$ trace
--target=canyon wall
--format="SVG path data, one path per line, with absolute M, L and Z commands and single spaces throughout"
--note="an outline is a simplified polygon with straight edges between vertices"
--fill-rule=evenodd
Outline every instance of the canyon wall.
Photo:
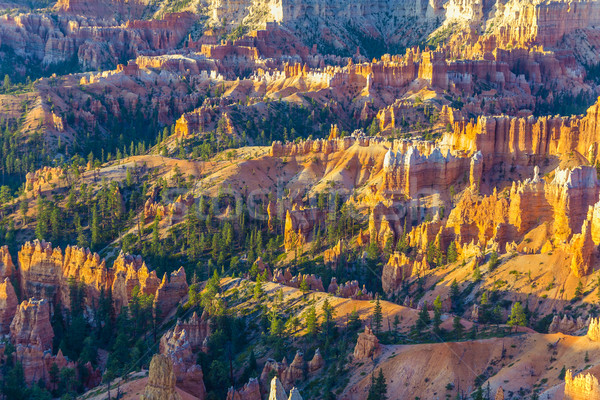
M 90 251 L 76 246 L 67 246 L 64 252 L 58 247 L 53 248 L 51 243 L 37 241 L 24 243 L 18 254 L 18 276 L 22 295 L 28 297 L 45 298 L 60 302 L 62 306 L 70 308 L 70 284 L 82 285 L 85 291 L 86 307 L 91 308 L 96 306 L 101 295 L 107 295 L 111 290 L 114 308 L 118 313 L 123 306 L 128 306 L 135 287 L 139 288 L 141 294 L 154 296 L 154 309 L 160 311 L 160 316 L 166 315 L 187 294 L 188 288 L 185 272 L 182 267 L 170 275 L 170 280 L 166 273 L 160 281 L 155 271 L 150 271 L 140 256 L 134 256 L 122 253 L 116 258 L 112 268 L 107 267 L 104 259 L 100 259 L 99 255 Z

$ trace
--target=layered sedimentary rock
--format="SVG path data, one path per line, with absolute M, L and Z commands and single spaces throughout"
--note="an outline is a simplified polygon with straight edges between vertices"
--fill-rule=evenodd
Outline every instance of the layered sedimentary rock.
M 599 340 L 600 342 L 600 320 L 596 318 L 592 318 L 589 323 L 588 327 L 587 336 L 590 340 L 598 342 Z
M 208 314 L 205 310 L 199 318 L 196 312 L 187 320 L 178 320 L 174 328 L 170 330 L 161 338 L 160 345 L 161 353 L 165 353 L 168 346 L 171 341 L 177 341 L 180 336 L 185 336 L 185 340 L 190 344 L 193 352 L 196 352 L 205 349 L 205 343 L 207 339 L 211 334 L 210 321 Z
M 28 242 L 24 244 L 18 254 L 20 286 L 22 294 L 27 297 L 50 298 L 60 302 L 64 307 L 70 308 L 70 282 L 82 285 L 85 291 L 85 298 L 87 307 L 94 307 L 103 292 L 111 291 L 115 309 L 118 313 L 131 299 L 134 288 L 138 288 L 141 294 L 154 296 L 154 306 L 163 313 L 168 313 L 187 293 L 188 288 L 185 272 L 182 268 L 172 273 L 168 281 L 166 273 L 162 281 L 157 278 L 155 271 L 150 271 L 140 257 L 121 253 L 114 262 L 113 268 L 108 269 L 104 260 L 88 249 L 79 248 L 75 246 L 67 246 L 64 252 L 59 248 L 52 248 L 51 243 L 35 241 L 32 243 Z
M 0 280 L 4 280 L 6 278 L 11 278 L 15 272 L 15 267 L 8 249 L 7 245 L 0 247 Z
M 373 300 L 373 294 L 367 290 L 364 284 L 361 289 L 358 281 L 356 280 L 349 281 L 338 285 L 336 277 L 333 277 L 328 288 L 327 292 L 343 298 L 350 298 L 356 300 Z
M 40 242 L 36 240 L 32 243 L 28 242 L 24 244 L 18 254 L 19 274 L 21 293 L 26 297 L 49 298 L 60 301 L 65 307 L 70 307 L 69 280 L 84 284 L 86 299 L 89 303 L 97 301 L 102 290 L 106 291 L 109 287 L 109 275 L 105 263 L 97 254 L 76 246 L 67 246 L 64 252 L 59 248 L 52 248 L 52 244 L 44 241 Z
M 0 285 L 0 334 L 4 335 L 10 333 L 10 327 L 19 305 L 17 297 L 11 282 L 7 277 Z
M 321 369 L 325 364 L 325 362 L 320 352 L 320 349 L 317 349 L 314 354 L 313 358 L 308 364 L 308 372 L 311 373 L 315 373 Z
M 226 400 L 261 400 L 261 394 L 259 382 L 257 378 L 251 378 L 243 387 L 236 391 L 232 386 L 228 391 L 227 398 Z
M 156 271 L 150 271 L 140 256 L 134 256 L 121 252 L 115 261 L 110 275 L 113 277 L 111 288 L 114 306 L 117 311 L 122 307 L 128 305 L 135 287 L 139 287 L 140 293 L 147 295 L 155 295 L 157 290 L 161 283 L 160 279 L 156 275 Z
M 600 400 L 600 388 L 597 377 L 589 373 L 582 373 L 574 377 L 572 371 L 568 370 L 565 376 L 564 399 L 567 400 Z
M 314 208 L 296 208 L 287 211 L 285 220 L 284 235 L 284 243 L 286 251 L 299 248 L 309 240 L 309 236 L 312 232 L 317 221 L 323 220 L 325 213 L 321 210 Z
M 369 216 L 369 232 L 371 236 L 370 239 L 384 246 L 389 239 L 392 243 L 396 243 L 398 239 L 402 234 L 402 223 L 404 215 L 398 210 L 392 207 L 386 207 L 383 203 L 379 202 L 373 207 Z
M 162 281 L 156 291 L 156 295 L 154 301 L 154 307 L 159 316 L 165 316 L 172 308 L 176 306 L 183 297 L 187 294 L 189 289 L 186 278 L 185 270 L 181 266 L 179 270 L 172 272 L 168 281 L 167 280 L 167 274 L 164 275 Z
M 284 388 L 282 384 L 277 377 L 273 377 L 271 381 L 269 395 L 267 400 L 301 400 L 303 399 L 298 390 L 294 386 L 290 391 L 289 397 L 287 396 Z
M 53 329 L 50 323 L 50 308 L 49 303 L 46 299 L 38 300 L 32 299 L 23 301 L 19 306 L 10 327 L 10 333 L 11 341 L 16 345 L 20 345 L 27 346 L 33 344 L 39 345 L 44 350 L 51 349 L 54 334 Z
M 43 68 L 76 60 L 78 65 L 87 70 L 96 69 L 103 66 L 114 65 L 120 60 L 119 55 L 124 55 L 128 58 L 132 58 L 145 51 L 157 51 L 162 52 L 175 48 L 184 37 L 196 18 L 192 13 L 166 14 L 164 18 L 149 21 L 132 19 L 124 24 L 117 22 L 112 17 L 115 10 L 113 6 L 107 7 L 99 2 L 85 3 L 85 8 L 90 7 L 99 14 L 74 15 L 70 13 L 54 15 L 42 13 L 17 14 L 3 17 L 0 32 L 0 40 L 14 50 L 20 56 L 40 64 Z M 75 9 L 80 9 L 83 2 L 62 2 L 76 4 Z M 124 6 L 130 9 L 129 2 L 115 1 Z M 106 11 L 112 18 L 101 19 L 108 16 Z M 70 10 L 70 6 L 60 8 Z M 124 17 L 128 13 L 118 13 Z
M 570 317 L 566 315 L 561 319 L 558 315 L 555 315 L 548 329 L 548 333 L 555 333 L 560 332 L 566 334 L 573 334 L 577 331 L 582 329 L 591 324 L 591 320 L 589 318 L 586 320 L 580 316 L 576 319 Z
M 359 361 L 368 358 L 372 359 L 377 357 L 381 350 L 380 346 L 379 341 L 372 331 L 370 327 L 366 326 L 364 331 L 358 337 L 356 345 L 354 349 L 354 360 Z
M 484 172 L 490 171 L 493 166 L 503 164 L 502 168 L 506 172 L 511 165 L 526 165 L 529 160 L 541 160 L 547 156 L 556 156 L 560 157 L 575 151 L 587 157 L 591 163 L 595 163 L 599 155 L 597 144 L 600 133 L 599 128 L 600 113 L 598 102 L 588 109 L 585 116 L 524 118 L 504 116 L 481 116 L 476 121 L 464 119 L 454 120 L 453 131 L 444 135 L 442 144 L 454 150 L 460 150 L 472 154 L 479 150 L 483 155 Z
M 283 373 L 281 376 L 281 380 L 283 384 L 284 388 L 291 388 L 295 385 L 297 381 L 301 380 L 304 376 L 305 362 L 303 353 L 301 351 L 297 351 L 293 361 L 289 366 Z
M 173 370 L 173 362 L 169 357 L 159 354 L 153 356 L 150 364 L 148 382 L 145 388 L 144 393 L 141 398 L 145 400 L 180 400 L 181 398 L 175 390 L 176 379 Z
M 470 173 L 472 159 L 465 157 L 456 157 L 448 151 L 444 154 L 437 146 L 428 154 L 422 154 L 418 147 L 409 145 L 395 152 L 390 149 L 384 159 L 384 178 L 381 191 L 403 195 L 413 198 L 420 194 L 430 195 L 436 193 L 446 192 L 465 172 Z M 476 157 L 472 161 L 478 164 L 480 159 Z
M 405 280 L 411 276 L 412 272 L 413 263 L 402 253 L 395 252 L 395 253 L 391 255 L 389 260 L 384 266 L 382 274 L 382 287 L 385 292 L 389 294 L 398 289 Z
M 321 278 L 313 274 L 299 274 L 295 276 L 292 276 L 291 272 L 288 268 L 283 272 L 280 270 L 275 270 L 272 281 L 281 284 L 292 287 L 299 288 L 303 281 L 308 285 L 309 290 L 324 292 L 324 287 Z
M 67 172 L 61 167 L 50 167 L 46 166 L 33 172 L 27 173 L 25 187 L 27 192 L 31 192 L 35 195 L 40 194 L 43 186 L 55 180 L 57 180 Z
M 14 359 L 22 364 L 24 377 L 27 384 L 32 384 L 43 381 L 48 389 L 52 389 L 53 385 L 50 372 L 55 363 L 59 370 L 69 368 L 75 370 L 75 379 L 80 379 L 85 388 L 90 388 L 97 386 L 101 381 L 101 373 L 99 369 L 94 369 L 89 362 L 82 366 L 83 370 L 77 368 L 77 364 L 64 357 L 60 349 L 55 357 L 51 353 L 52 343 L 54 336 L 53 328 L 50 323 L 50 308 L 48 300 L 32 300 L 22 302 L 17 309 L 10 327 L 9 339 L 15 346 Z

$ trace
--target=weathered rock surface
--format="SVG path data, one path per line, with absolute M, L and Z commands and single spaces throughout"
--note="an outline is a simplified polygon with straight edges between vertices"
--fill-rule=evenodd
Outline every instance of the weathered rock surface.
M 109 275 L 105 263 L 96 253 L 92 253 L 89 249 L 78 248 L 77 246 L 67 246 L 64 252 L 58 247 L 52 249 L 52 243 L 37 240 L 32 243 L 28 242 L 24 244 L 18 254 L 19 273 L 21 292 L 24 297 L 49 298 L 60 301 L 63 306 L 70 307 L 69 284 L 70 279 L 84 284 L 86 299 L 89 303 L 97 301 L 102 290 L 106 291 L 110 286 Z
M 227 400 L 261 400 L 261 394 L 259 382 L 257 378 L 251 378 L 243 387 L 236 391 L 232 386 L 228 391 Z
M 361 333 L 358 337 L 357 343 L 354 350 L 354 360 L 359 361 L 368 358 L 372 359 L 378 356 L 381 350 L 378 339 L 373 333 L 369 326 L 365 326 L 365 331 Z
M 589 373 L 582 373 L 574 377 L 572 371 L 568 370 L 565 376 L 564 399 L 567 400 L 600 400 L 600 388 L 597 377 Z
M 10 327 L 10 333 L 11 341 L 16 345 L 21 345 L 25 346 L 32 345 L 39 345 L 42 350 L 46 350 L 51 349 L 54 335 L 53 329 L 50 323 L 50 308 L 49 303 L 46 299 L 38 300 L 33 299 L 23 301 L 19 306 Z
M 19 305 L 17 297 L 11 282 L 7 277 L 0 285 L 0 334 L 8 334 L 10 331 L 10 327 Z
M 165 316 L 171 311 L 188 292 L 189 287 L 187 283 L 185 271 L 181 266 L 179 270 L 172 272 L 168 281 L 167 280 L 167 274 L 164 275 L 162 281 L 157 289 L 154 301 L 154 308 L 160 316 Z
M 7 245 L 0 247 L 0 280 L 4 280 L 6 278 L 12 278 L 15 271 L 15 267 L 8 249 Z
M 180 400 L 181 398 L 175 390 L 176 379 L 173 370 L 173 365 L 172 361 L 169 357 L 159 354 L 153 356 L 150 364 L 148 381 L 141 399 L 146 400 Z

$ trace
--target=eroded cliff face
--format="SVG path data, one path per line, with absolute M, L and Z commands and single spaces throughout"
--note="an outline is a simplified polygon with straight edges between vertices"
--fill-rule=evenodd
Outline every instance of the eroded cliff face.
M 568 3 L 557 1 L 533 1 L 513 0 L 505 2 L 484 1 L 478 2 L 459 0 L 449 0 L 446 6 L 445 27 L 460 27 L 466 30 L 470 29 L 481 34 L 485 38 L 493 38 L 497 46 L 510 47 L 526 46 L 536 44 L 549 47 L 556 46 L 565 35 L 577 30 L 584 30 L 597 24 L 600 20 L 600 9 L 597 3 L 585 1 L 573 1 Z
M 464 119 L 453 113 L 453 131 L 444 135 L 442 145 L 447 146 L 454 150 L 466 152 L 470 154 L 479 151 L 483 154 L 484 171 L 489 173 L 494 165 L 505 164 L 504 170 L 513 166 L 523 165 L 530 161 L 540 161 L 549 156 L 560 157 L 570 153 L 576 152 L 587 158 L 590 163 L 595 163 L 598 159 L 598 153 L 597 142 L 600 135 L 598 125 L 600 112 L 598 102 L 588 109 L 586 115 L 569 117 L 543 117 L 537 118 L 531 117 L 523 118 L 504 116 L 481 116 L 476 121 Z
M 582 373 L 574 377 L 572 371 L 568 370 L 565 376 L 564 399 L 567 400 L 596 400 L 600 399 L 600 388 L 597 377 L 589 373 Z
M 32 299 L 23 301 L 19 306 L 10 327 L 10 332 L 11 340 L 15 345 L 28 346 L 38 346 L 43 350 L 51 349 L 54 334 L 53 329 L 50 323 L 50 309 L 49 302 L 43 299 L 39 300 Z
M 85 284 L 86 300 L 90 305 L 92 301 L 97 301 L 102 290 L 107 290 L 110 286 L 108 270 L 104 262 L 97 254 L 76 246 L 67 246 L 64 252 L 59 248 L 53 248 L 51 243 L 43 241 L 37 241 L 24 243 L 18 254 L 19 276 L 21 292 L 24 297 L 46 298 L 58 300 L 66 307 L 70 307 L 69 288 L 69 280 Z
M 154 304 L 155 312 L 161 317 L 163 317 L 169 313 L 173 308 L 183 297 L 187 295 L 189 289 L 186 278 L 185 270 L 181 267 L 176 271 L 172 272 L 170 275 L 170 279 L 167 280 L 167 274 L 165 273 L 161 282 L 156 291 L 156 294 L 154 300 Z
M 5 278 L 3 282 L 0 285 L 0 334 L 8 334 L 10 331 L 10 327 L 19 305 L 17 297 L 12 284 L 8 278 Z
M 150 364 L 148 382 L 145 388 L 144 393 L 141 398 L 145 400 L 181 400 L 181 396 L 175 391 L 176 380 L 173 368 L 173 363 L 170 357 L 159 354 L 153 356 Z
M 106 296 L 111 290 L 114 308 L 118 313 L 123 306 L 127 306 L 132 297 L 134 288 L 138 287 L 141 294 L 154 296 L 154 308 L 160 311 L 160 316 L 165 316 L 187 293 L 188 287 L 183 267 L 172 273 L 168 281 L 166 273 L 161 282 L 154 271 L 150 271 L 140 256 L 134 256 L 122 253 L 116 258 L 112 268 L 108 269 L 104 260 L 90 250 L 68 245 L 64 252 L 59 248 L 53 248 L 51 243 L 37 241 L 24 243 L 18 254 L 19 267 L 18 271 L 21 293 L 28 297 L 45 298 L 60 302 L 65 307 L 70 308 L 70 283 L 81 284 L 85 291 L 85 300 L 88 308 L 94 308 L 103 292 Z

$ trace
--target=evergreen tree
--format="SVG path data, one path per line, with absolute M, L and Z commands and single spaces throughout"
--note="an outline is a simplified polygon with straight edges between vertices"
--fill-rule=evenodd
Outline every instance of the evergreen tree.
M 473 273 L 473 279 L 476 283 L 482 280 L 482 275 L 478 264 L 476 263 Z
M 99 244 L 101 240 L 100 223 L 99 219 L 98 208 L 94 202 L 92 209 L 92 214 L 91 237 L 91 245 L 93 250 L 97 250 Z
M 347 325 L 348 329 L 352 330 L 356 330 L 360 328 L 362 324 L 361 323 L 358 312 L 357 313 L 356 306 L 353 311 L 349 314 Z
M 379 297 L 378 295 L 375 302 L 375 306 L 373 312 L 373 329 L 376 335 L 380 332 L 381 332 L 383 319 L 382 309 Z
M 463 336 L 464 328 L 461 322 L 460 318 L 461 317 L 455 316 L 453 320 L 453 333 L 456 340 L 460 340 Z
M 515 302 L 511 309 L 511 313 L 508 320 L 507 324 L 512 327 L 522 326 L 526 326 L 527 320 L 525 312 L 520 302 Z
M 454 279 L 451 285 L 450 290 L 450 296 L 452 304 L 452 309 L 455 311 L 459 309 L 460 295 L 460 291 L 459 286 L 456 280 L 457 279 Z
M 371 385 L 368 395 L 367 400 L 387 400 L 387 384 L 385 378 L 381 369 L 380 368 L 376 379 L 372 374 Z
M 312 336 L 316 335 L 317 331 L 317 315 L 316 310 L 314 306 L 311 306 L 308 311 L 305 319 L 307 334 L 311 336 Z
M 581 280 L 578 283 L 578 284 L 574 293 L 574 299 L 578 299 L 582 297 L 583 293 L 583 286 Z

